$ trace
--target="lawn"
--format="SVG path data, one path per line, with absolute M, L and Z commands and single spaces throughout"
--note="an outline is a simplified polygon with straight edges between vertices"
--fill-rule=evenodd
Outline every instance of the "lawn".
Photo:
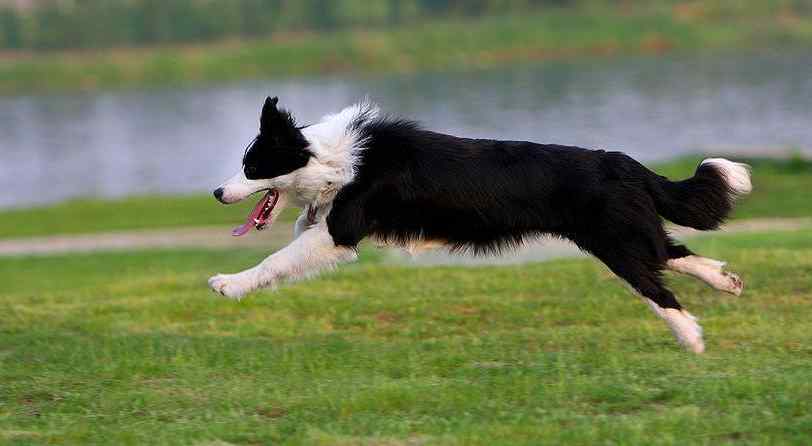
M 83 234 L 114 231 L 227 225 L 236 226 L 243 223 L 259 197 L 254 197 L 239 203 L 227 206 L 219 204 L 212 195 L 169 196 L 144 196 L 110 200 L 96 199 L 83 199 L 66 201 L 57 204 L 32 208 L 10 209 L 0 211 L 0 239 L 9 238 L 66 234 Z M 280 220 L 293 222 L 298 214 L 297 210 L 291 208 L 282 214 Z
M 680 350 L 665 325 L 604 268 L 591 259 L 569 260 L 509 267 L 415 268 L 378 265 L 374 251 L 363 251 L 361 262 L 309 282 L 257 294 L 239 303 L 219 298 L 205 288 L 205 277 L 217 271 L 229 272 L 251 265 L 265 254 L 258 251 L 164 251 L 0 259 L 0 444 L 267 444 L 350 445 L 687 444 L 808 444 L 812 433 L 812 230 L 766 234 L 714 235 L 691 241 L 690 246 L 709 256 L 725 259 L 748 283 L 741 299 L 719 294 L 689 278 L 669 278 L 684 304 L 702 319 L 709 352 L 699 357 Z
M 28 209 L 17 209 L 0 211 L 0 239 L 61 234 L 71 234 L 113 231 L 241 224 L 254 203 L 252 199 L 232 206 L 221 206 L 209 195 L 174 197 L 138 197 L 115 200 L 75 200 L 53 205 Z M 754 192 L 736 210 L 734 218 L 780 217 L 803 217 L 812 216 L 812 201 L 802 191 L 812 190 L 812 162 L 798 158 L 782 160 L 760 158 L 744 159 L 732 157 L 737 160 L 747 162 L 753 166 Z M 675 179 L 690 177 L 703 156 L 692 156 L 675 161 L 653 166 L 654 170 Z M 282 215 L 281 220 L 294 221 L 297 211 L 291 209 Z

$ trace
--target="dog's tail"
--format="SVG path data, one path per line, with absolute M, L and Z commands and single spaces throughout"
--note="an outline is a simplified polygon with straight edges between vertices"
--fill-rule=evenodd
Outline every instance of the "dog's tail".
M 649 188 L 654 199 L 657 212 L 663 217 L 677 224 L 701 230 L 710 230 L 718 228 L 732 210 L 735 202 L 738 198 L 750 193 L 752 189 L 749 166 L 720 158 L 711 158 L 701 162 L 692 178 L 680 181 L 671 181 L 664 177 L 651 173 Z

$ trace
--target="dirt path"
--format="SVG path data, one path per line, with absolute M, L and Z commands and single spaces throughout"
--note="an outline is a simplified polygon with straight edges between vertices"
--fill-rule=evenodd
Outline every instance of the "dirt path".
M 292 237 L 292 223 L 276 223 L 270 230 L 259 232 L 254 231 L 242 237 L 231 237 L 229 227 L 207 227 L 115 232 L 81 235 L 70 235 L 0 240 L 0 256 L 27 255 L 40 255 L 83 252 L 167 248 L 213 248 L 266 247 L 270 251 L 277 249 L 290 241 Z M 424 265 L 445 265 L 511 264 L 545 260 L 552 258 L 576 256 L 581 254 L 570 242 L 554 239 L 546 239 L 529 245 L 514 253 L 499 257 L 488 257 L 452 256 L 441 250 L 424 253 L 413 258 L 398 250 L 389 250 L 385 262 Z M 735 221 L 725 226 L 720 232 L 733 233 L 775 231 L 788 231 L 812 227 L 812 219 L 808 218 L 792 219 L 758 219 Z M 686 228 L 674 227 L 669 230 L 677 238 L 688 238 L 706 233 Z
M 214 248 L 267 246 L 272 249 L 282 246 L 292 238 L 292 223 L 275 223 L 272 228 L 266 231 L 254 231 L 241 237 L 231 237 L 231 227 L 224 226 L 130 231 L 100 233 L 81 235 L 66 235 L 0 240 L 0 256 L 20 255 L 55 254 L 65 253 L 122 250 L 166 248 Z

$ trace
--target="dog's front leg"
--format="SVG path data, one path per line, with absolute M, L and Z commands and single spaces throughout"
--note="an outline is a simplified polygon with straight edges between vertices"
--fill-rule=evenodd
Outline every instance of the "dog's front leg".
M 326 223 L 322 222 L 306 230 L 297 238 L 284 248 L 271 255 L 258 265 L 254 267 L 236 274 L 219 274 L 209 279 L 209 286 L 215 291 L 229 298 L 239 299 L 246 294 L 260 288 L 273 287 L 285 280 L 291 281 L 312 276 L 322 270 L 331 268 L 340 263 L 352 261 L 358 257 L 355 248 L 336 245 L 328 230 Z

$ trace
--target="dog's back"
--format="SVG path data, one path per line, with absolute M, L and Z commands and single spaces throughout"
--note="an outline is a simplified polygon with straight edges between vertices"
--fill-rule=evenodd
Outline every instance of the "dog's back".
M 368 229 L 378 238 L 404 241 L 415 237 L 448 241 L 452 247 L 480 252 L 492 252 L 530 237 L 546 233 L 566 236 L 594 229 L 596 225 L 618 225 L 635 212 L 634 206 L 648 206 L 655 213 L 676 223 L 704 230 L 716 228 L 731 211 L 734 197 L 750 190 L 733 190 L 728 183 L 728 175 L 742 175 L 740 166 L 718 160 L 701 164 L 693 178 L 675 183 L 652 172 L 625 154 L 567 146 L 538 144 L 530 142 L 463 138 L 422 130 L 415 123 L 382 119 L 372 124 L 364 132 L 366 142 L 352 187 L 340 194 L 336 206 L 340 208 L 342 202 L 363 202 L 364 214 L 375 223 Z

